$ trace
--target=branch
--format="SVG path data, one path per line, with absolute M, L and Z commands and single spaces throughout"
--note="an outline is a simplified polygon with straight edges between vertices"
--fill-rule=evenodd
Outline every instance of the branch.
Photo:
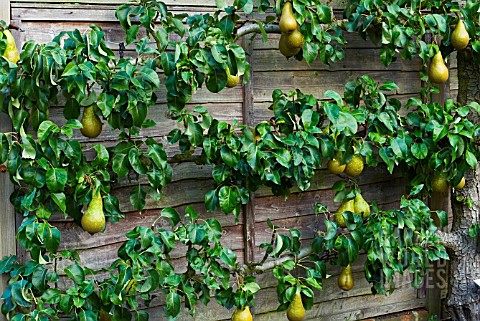
M 250 23 L 244 25 L 238 29 L 237 33 L 236 38 L 239 38 L 251 33 L 261 33 L 261 29 L 259 25 L 256 23 Z M 280 29 L 278 25 L 279 24 L 264 24 L 264 29 L 266 33 L 281 33 Z
M 255 271 L 259 272 L 263 272 L 272 269 L 277 266 L 288 260 L 295 259 L 295 257 L 291 255 L 286 256 L 280 257 L 272 261 L 269 261 L 255 268 Z M 313 250 L 312 246 L 308 246 L 306 247 L 301 249 L 299 253 L 296 257 L 297 260 L 304 258 L 312 254 Z
M 237 39 L 251 33 L 261 33 L 261 27 L 256 23 L 248 23 L 239 28 L 236 35 Z M 333 20 L 331 24 L 319 24 L 325 31 L 333 26 L 338 26 L 342 27 L 348 20 L 344 19 L 338 20 Z M 263 26 L 266 33 L 281 33 L 280 29 L 278 24 L 269 23 Z
M 462 238 L 460 234 L 459 233 L 445 232 L 441 231 L 437 231 L 436 234 L 438 237 L 442 239 L 441 243 L 447 248 L 451 250 L 456 253 L 460 251 L 460 247 L 462 243 Z

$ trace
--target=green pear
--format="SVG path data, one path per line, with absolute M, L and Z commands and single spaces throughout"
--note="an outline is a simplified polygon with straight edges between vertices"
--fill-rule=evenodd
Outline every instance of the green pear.
M 292 301 L 291 301 L 287 310 L 287 316 L 288 320 L 293 321 L 301 321 L 305 318 L 306 314 L 306 311 L 303 305 L 301 297 L 301 293 L 297 292 L 299 293 L 296 293 Z
M 342 203 L 337 210 L 335 214 L 335 218 L 337 223 L 340 227 L 345 228 L 346 226 L 344 218 L 342 214 L 342 213 L 347 211 L 354 212 L 355 212 L 354 198 L 350 200 L 347 200 L 342 202 Z
M 17 63 L 20 58 L 19 53 L 16 46 L 15 40 L 13 36 L 9 30 L 4 30 L 3 32 L 5 36 L 7 41 L 7 45 L 3 55 L 6 59 L 13 63 Z
M 342 268 L 341 274 L 339 276 L 338 281 L 338 285 L 342 290 L 346 291 L 350 291 L 354 286 L 354 279 L 352 274 L 350 265 L 345 266 L 347 267 Z
M 365 218 L 366 216 L 367 218 L 370 214 L 370 206 L 365 200 L 360 193 L 358 193 L 355 198 L 354 205 L 355 210 L 354 212 L 360 215 Z
M 279 27 L 282 33 L 288 33 L 292 32 L 296 30 L 298 25 L 293 13 L 292 3 L 290 2 L 286 2 L 283 7 L 279 23 Z
M 231 75 L 228 65 L 225 70 L 227 75 L 227 80 L 226 87 L 231 88 L 232 88 L 238 85 L 240 81 L 240 77 L 237 73 L 237 75 Z
M 304 44 L 304 37 L 302 33 L 297 29 L 295 30 L 286 36 L 286 43 L 288 47 L 293 48 L 302 48 Z
M 289 47 L 287 43 L 288 35 L 283 33 L 282 34 L 279 41 L 279 49 L 282 54 L 283 55 L 287 58 L 294 56 L 299 52 L 301 48 L 295 48 Z
M 95 104 L 85 108 L 83 114 L 81 121 L 81 122 L 83 126 L 80 130 L 82 134 L 86 137 L 93 138 L 97 137 L 101 132 L 102 130 L 102 123 L 99 117 L 95 114 L 94 108 Z
M 449 76 L 449 72 L 447 67 L 444 62 L 442 55 L 440 51 L 438 51 L 433 58 L 431 62 L 429 67 L 428 74 L 430 81 L 437 84 L 442 84 L 446 82 Z
M 465 26 L 464 22 L 460 19 L 456 26 L 451 36 L 451 42 L 454 48 L 458 50 L 464 49 L 468 44 L 470 40 L 470 38 Z
M 247 306 L 242 310 L 236 307 L 236 309 L 232 315 L 231 321 L 252 321 L 253 319 L 252 315 L 248 306 Z
M 83 229 L 91 234 L 97 233 L 103 230 L 105 223 L 105 216 L 103 210 L 103 203 L 101 195 L 99 191 L 100 190 L 96 190 L 86 210 L 81 219 L 81 224 Z

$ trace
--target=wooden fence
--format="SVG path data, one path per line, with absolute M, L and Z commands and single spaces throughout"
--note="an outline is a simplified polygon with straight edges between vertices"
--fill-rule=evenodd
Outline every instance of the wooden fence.
M 298 88 L 321 99 L 326 90 L 332 89 L 342 93 L 344 84 L 360 75 L 368 74 L 379 82 L 394 80 L 400 88 L 393 95 L 402 100 L 419 94 L 421 86 L 419 75 L 421 64 L 418 60 L 405 62 L 400 58 L 387 69 L 380 63 L 378 47 L 354 35 L 349 36 L 344 60 L 328 66 L 316 61 L 311 64 L 285 59 L 277 49 L 279 35 L 272 34 L 265 44 L 259 35 L 251 42 L 244 40 L 242 44 L 251 53 L 252 81 L 244 87 L 238 86 L 213 95 L 202 88 L 195 94 L 189 106 L 203 104 L 215 117 L 229 121 L 237 118 L 241 123 L 252 124 L 271 117 L 271 112 L 267 109 L 272 100 L 271 93 L 277 88 L 287 91 Z M 202 201 L 205 193 L 212 187 L 211 168 L 190 163 L 172 164 L 175 173 L 160 202 L 148 201 L 145 211 L 137 212 L 132 209 L 127 197 L 128 181 L 116 187 L 115 194 L 120 198 L 122 211 L 126 213 L 126 219 L 116 224 L 108 224 L 106 232 L 91 236 L 76 225 L 60 216 L 54 217 L 52 221 L 62 232 L 62 249 L 78 248 L 83 264 L 93 268 L 107 267 L 116 257 L 116 251 L 124 239 L 124 234 L 135 225 L 150 226 L 164 206 L 171 206 L 180 210 L 191 204 L 201 213 L 205 212 Z M 217 218 L 224 227 L 224 238 L 240 259 L 250 260 L 260 257 L 259 244 L 270 241 L 271 235 L 266 222 L 269 217 L 277 225 L 301 230 L 304 240 L 312 239 L 324 223 L 312 212 L 315 202 L 320 201 L 332 208 L 339 205 L 332 202 L 334 192 L 330 189 L 336 178 L 325 170 L 319 170 L 309 191 L 301 193 L 295 192 L 286 200 L 273 196 L 268 189 L 262 188 L 254 194 L 250 203 L 244 207 L 238 225 L 233 217 L 218 213 L 205 213 L 204 215 Z M 30 39 L 45 43 L 62 30 L 86 30 L 91 23 L 99 24 L 106 32 L 107 45 L 118 51 L 120 41 L 124 41 L 124 34 L 114 16 L 117 5 L 127 1 L 99 0 L 78 0 L 72 1 L 50 0 L 36 1 L 30 0 L 4 1 L 0 5 L 0 12 L 10 9 L 12 21 L 25 31 L 14 33 L 19 45 Z M 397 290 L 390 296 L 373 296 L 364 276 L 362 257 L 353 267 L 356 283 L 353 291 L 345 292 L 336 287 L 336 276 L 340 270 L 334 270 L 333 277 L 326 280 L 323 291 L 316 293 L 315 306 L 307 313 L 308 319 L 329 320 L 357 320 L 402 311 L 425 307 L 426 301 L 424 292 L 411 288 L 408 277 L 399 277 Z M 397 206 L 403 191 L 403 180 L 396 175 L 391 176 L 383 169 L 368 169 L 358 181 L 366 201 L 376 201 L 384 209 Z M 277 305 L 274 278 L 266 274 L 258 277 L 263 288 L 258 294 L 254 310 L 256 321 L 286 320 L 286 314 L 275 312 Z M 166 117 L 165 88 L 158 93 L 158 106 L 152 107 L 149 116 L 157 121 L 158 126 L 141 133 L 165 142 L 165 135 L 178 124 Z M 0 210 L 1 256 L 11 252 L 13 248 L 12 229 L 14 215 L 4 200 Z M 215 0 L 190 1 L 186 0 L 167 0 L 169 10 L 192 13 L 214 11 Z M 212 302 L 208 307 L 199 307 L 197 315 L 193 318 L 184 313 L 180 320 L 227 320 L 232 313 Z M 110 146 L 115 142 L 117 133 L 105 129 L 100 137 L 88 141 L 78 134 L 75 138 L 89 144 L 100 142 Z M 158 300 L 150 310 L 152 320 L 164 320 L 161 304 Z M 12 189 L 5 175 L 1 175 L 0 189 L 5 201 Z M 50 117 L 53 122 L 64 123 L 61 106 L 51 109 Z M 184 253 L 178 251 L 174 253 L 180 262 Z M 126 55 L 133 55 L 132 48 L 127 48 Z M 16 250 L 19 256 L 24 255 L 20 248 Z M 2 130 L 6 130 L 5 122 L 1 121 Z

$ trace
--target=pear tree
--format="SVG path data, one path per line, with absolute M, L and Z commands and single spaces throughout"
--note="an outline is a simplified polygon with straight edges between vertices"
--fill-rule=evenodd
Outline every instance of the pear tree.
M 0 133 L 0 162 L 16 188 L 9 200 L 24 219 L 16 234 L 18 242 L 31 256 L 25 263 L 10 255 L 0 260 L 0 272 L 10 276 L 0 312 L 12 320 L 149 320 L 145 308 L 160 294 L 164 299 L 166 317 L 176 319 L 184 305 L 193 315 L 198 304 L 213 301 L 233 311 L 233 321 L 252 320 L 251 309 L 260 286 L 256 275 L 267 272 L 277 280 L 278 311 L 285 311 L 290 321 L 304 320 L 333 265 L 343 267 L 337 285 L 346 292 L 354 286 L 350 265 L 366 253 L 365 276 L 375 294 L 394 292 L 394 274 L 411 273 L 413 286 L 420 286 L 431 262 L 450 259 L 449 296 L 445 304 L 453 320 L 480 320 L 478 289 L 473 281 L 480 278 L 478 162 L 480 55 L 480 2 L 469 0 L 465 2 L 412 0 L 400 1 L 349 0 L 341 17 L 336 16 L 331 7 L 314 0 L 234 0 L 232 6 L 217 0 L 217 11 L 208 14 L 174 15 L 161 0 L 141 0 L 120 5 L 115 14 L 125 33 L 126 44 L 135 44 L 136 59 L 118 58 L 105 42 L 105 31 L 95 24 L 85 34 L 77 30 L 61 32 L 46 45 L 27 40 L 18 54 L 6 24 L 1 24 L 0 53 L 0 109 L 11 118 L 14 132 Z M 190 206 L 181 213 L 167 206 L 157 217 L 169 222 L 169 227 L 135 226 L 125 236 L 116 260 L 104 269 L 94 270 L 83 265 L 75 248 L 60 251 L 61 231 L 48 221 L 54 213 L 62 213 L 90 233 L 109 233 L 104 221 L 117 222 L 124 218 L 119 202 L 112 192 L 115 183 L 134 176 L 136 184 L 130 189 L 129 200 L 135 211 L 144 209 L 148 199 L 159 200 L 172 177 L 172 162 L 188 160 L 210 166 L 215 186 L 204 195 L 205 212 L 219 210 L 237 219 L 250 194 L 265 185 L 276 195 L 287 197 L 293 189 L 308 190 L 314 177 L 325 165 L 339 180 L 332 186 L 339 209 L 329 209 L 321 203 L 311 205 L 324 226 L 312 241 L 305 242 L 296 228 L 286 229 L 267 221 L 272 232 L 272 240 L 259 246 L 264 258 L 254 262 L 241 262 L 233 250 L 223 245 L 221 224 Z M 317 59 L 328 65 L 344 59 L 345 34 L 355 33 L 380 45 L 380 60 L 386 67 L 397 59 L 420 59 L 425 67 L 418 76 L 425 81 L 421 97 L 411 97 L 405 104 L 388 94 L 398 86 L 391 80 L 380 84 L 366 74 L 346 84 L 342 93 L 329 90 L 320 98 L 297 89 L 290 92 L 272 91 L 271 118 L 251 126 L 217 120 L 205 107 L 185 108 L 197 90 L 204 86 L 213 94 L 249 81 L 248 55 L 236 40 L 257 33 L 267 41 L 269 33 L 281 33 L 279 51 L 285 56 L 311 63 Z M 408 180 L 407 191 L 396 209 L 384 210 L 364 199 L 356 180 L 365 166 L 384 166 L 387 172 L 401 171 Z M 168 156 L 163 142 L 142 135 L 142 130 L 159 125 L 148 114 L 149 108 L 167 108 L 172 121 L 181 125 L 168 134 L 168 144 L 176 147 L 180 154 Z M 456 53 L 459 71 L 459 92 L 457 101 L 450 99 L 441 104 L 432 99 L 449 76 L 444 59 Z M 425 200 L 452 191 L 453 222 L 451 232 L 439 230 L 448 224 L 446 211 L 429 209 Z M 118 130 L 118 139 L 112 147 L 97 142 L 88 147 L 75 139 L 74 132 L 92 138 L 101 135 L 102 125 Z M 64 122 L 58 125 L 49 119 L 49 109 L 58 105 L 62 97 Z M 169 254 L 177 247 L 185 249 L 185 267 L 179 269 Z M 70 286 L 67 290 L 58 286 L 60 275 L 51 265 L 60 261 Z M 157 107 L 157 91 L 165 85 L 167 107 Z M 261 13 L 261 19 L 245 18 L 255 12 Z M 147 36 L 139 37 L 141 28 Z

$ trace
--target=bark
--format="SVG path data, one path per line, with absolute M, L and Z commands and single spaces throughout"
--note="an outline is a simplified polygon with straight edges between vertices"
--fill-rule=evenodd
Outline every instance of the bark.
M 452 320 L 465 321 L 480 320 L 480 287 L 474 283 L 474 279 L 480 279 L 480 238 L 470 238 L 468 234 L 468 228 L 474 224 L 480 222 L 480 170 L 476 169 L 465 173 L 466 184 L 463 189 L 452 194 L 452 205 L 453 217 L 451 237 L 458 242 L 455 246 L 450 247 L 449 295 L 447 299 L 446 306 Z M 480 102 L 480 66 L 474 62 L 471 50 L 467 49 L 457 52 L 459 87 L 458 103 L 465 104 L 471 101 Z M 457 196 L 464 198 L 472 198 L 474 207 L 469 208 L 462 202 L 455 201 Z M 476 117 L 471 120 L 478 123 L 479 119 Z

